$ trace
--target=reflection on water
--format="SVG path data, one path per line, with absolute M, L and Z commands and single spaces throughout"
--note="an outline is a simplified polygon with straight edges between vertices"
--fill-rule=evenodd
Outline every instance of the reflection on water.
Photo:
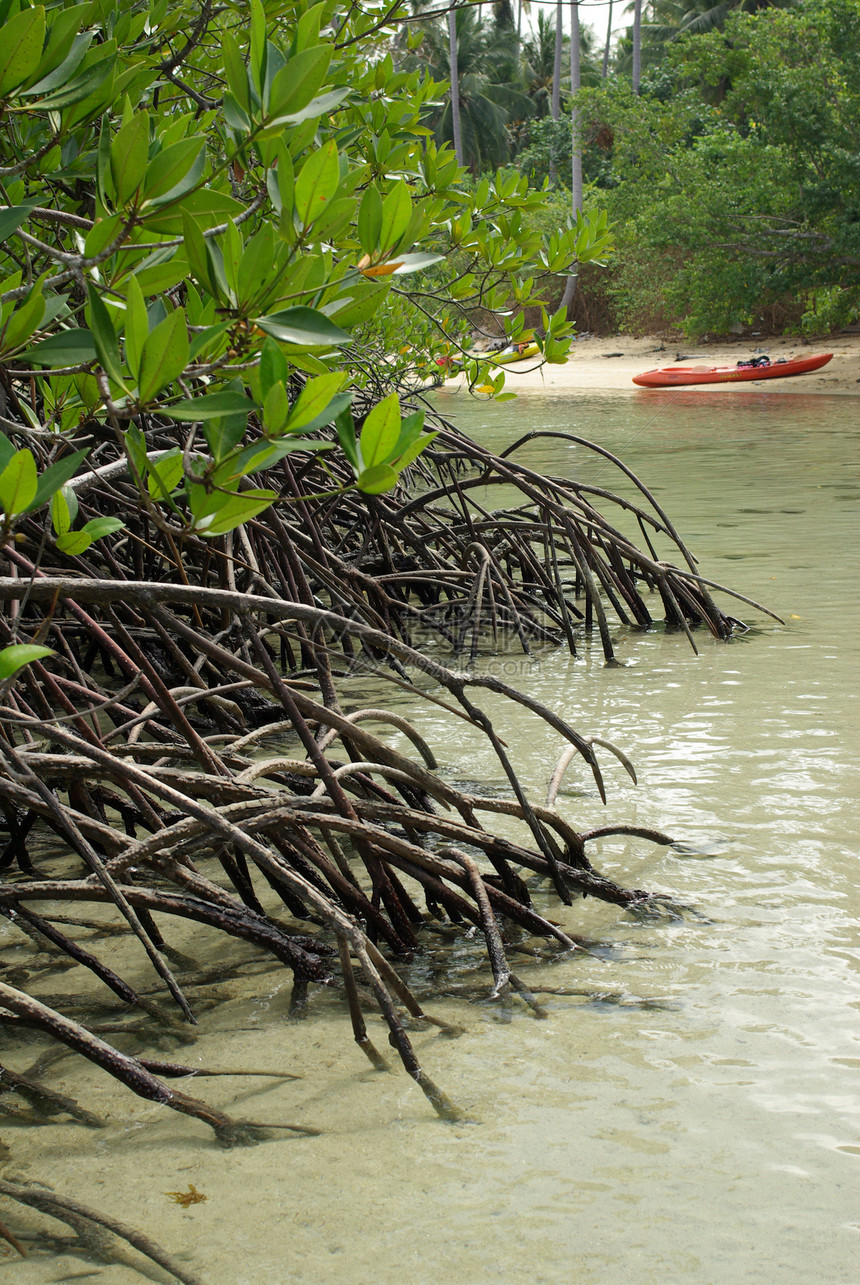
M 209 1282 L 276 1283 L 485 1281 L 682 1283 L 853 1282 L 857 1279 L 858 1044 L 858 716 L 858 423 L 851 399 L 673 392 L 527 399 L 494 409 L 440 393 L 465 430 L 497 446 L 522 434 L 523 424 L 589 436 L 622 457 L 656 493 L 712 578 L 731 584 L 786 617 L 785 628 L 740 609 L 754 630 L 726 645 L 700 635 L 697 658 L 681 636 L 616 631 L 621 668 L 604 669 L 598 647 L 508 660 L 520 683 L 586 733 L 605 736 L 632 756 L 640 777 L 636 788 L 610 754 L 603 757 L 610 804 L 603 809 L 583 766 L 570 766 L 558 805 L 580 829 L 615 819 L 666 830 L 681 841 L 676 851 L 619 839 L 600 842 L 596 863 L 624 883 L 672 892 L 692 913 L 668 924 L 638 923 L 603 903 L 552 908 L 554 918 L 603 942 L 602 950 L 561 964 L 519 962 L 550 1012 L 540 1023 L 520 1009 L 443 996 L 434 1007 L 468 1027 L 461 1040 L 417 1037 L 428 1071 L 474 1114 L 477 1124 L 439 1125 L 405 1077 L 366 1072 L 339 1013 L 319 994 L 303 1027 L 287 1022 L 288 986 L 280 974 L 234 980 L 230 1001 L 205 1016 L 191 1056 L 202 1064 L 277 1066 L 306 1077 L 288 1084 L 218 1081 L 195 1090 L 245 1116 L 317 1124 L 325 1134 L 221 1154 L 198 1127 L 140 1102 L 130 1106 L 84 1066 L 64 1073 L 64 1089 L 89 1087 L 116 1112 L 116 1125 L 98 1135 L 60 1124 L 41 1130 L 34 1158 L 59 1189 L 78 1191 L 182 1251 Z M 450 777 L 504 783 L 487 747 L 438 709 L 415 717 Z M 525 712 L 487 699 L 525 781 L 541 797 L 561 746 Z M 524 446 L 520 459 L 544 470 L 623 489 L 611 465 L 575 446 L 547 437 Z M 480 983 L 478 944 L 463 942 L 459 977 L 472 993 Z M 16 1264 L 17 1281 L 64 1279 L 59 1258 L 52 1266 Z M 191 1183 L 209 1199 L 183 1212 L 162 1194 Z M 419 990 L 437 976 L 432 950 L 414 968 Z M 202 954 L 214 949 L 202 931 L 190 945 Z M 81 1179 L 81 1151 L 96 1159 Z M 136 1279 L 110 1267 L 104 1280 Z

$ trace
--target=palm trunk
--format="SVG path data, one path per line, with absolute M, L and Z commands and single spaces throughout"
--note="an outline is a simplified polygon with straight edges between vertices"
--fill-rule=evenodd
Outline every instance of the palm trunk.
M 558 121 L 560 117 L 561 69 L 563 39 L 563 0 L 557 0 L 556 36 L 551 104 L 551 113 L 553 121 Z
M 633 92 L 638 95 L 640 91 L 641 73 L 641 10 L 642 0 L 635 0 L 633 35 L 633 57 L 632 70 Z
M 603 55 L 602 74 L 602 78 L 606 79 L 608 75 L 608 68 L 612 27 L 612 20 L 613 0 L 609 0 L 609 5 L 606 40 Z
M 452 8 L 448 15 L 449 31 L 449 54 L 450 88 L 453 139 L 456 158 L 459 165 L 464 166 L 464 159 L 462 143 L 460 110 L 458 56 L 455 12 Z
M 572 182 L 572 209 L 574 216 L 581 210 L 583 194 L 582 175 L 582 150 L 578 116 L 577 93 L 581 86 L 579 5 L 577 0 L 571 0 L 570 71 L 572 102 L 571 100 Z M 569 312 L 575 295 L 578 273 L 574 270 L 567 278 L 561 304 Z

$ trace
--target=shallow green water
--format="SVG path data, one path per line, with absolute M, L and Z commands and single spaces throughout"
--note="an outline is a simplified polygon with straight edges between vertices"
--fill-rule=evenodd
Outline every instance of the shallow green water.
M 194 1090 L 245 1117 L 315 1124 L 325 1133 L 227 1153 L 216 1150 L 201 1127 L 143 1103 L 130 1103 L 83 1065 L 63 1064 L 62 1088 L 90 1092 L 115 1122 L 98 1134 L 60 1123 L 10 1142 L 40 1175 L 147 1230 L 215 1285 L 478 1282 L 685 1283 L 854 1282 L 858 1275 L 858 1076 L 860 775 L 858 771 L 860 424 L 854 398 L 676 393 L 526 398 L 492 410 L 444 392 L 439 399 L 466 431 L 498 446 L 531 428 L 569 429 L 616 451 L 656 492 L 709 575 L 765 602 L 787 620 L 785 628 L 739 609 L 755 629 L 727 645 L 700 635 L 698 658 L 678 635 L 617 633 L 621 668 L 605 669 L 598 648 L 497 661 L 505 673 L 586 731 L 618 743 L 637 763 L 638 787 L 607 757 L 608 804 L 602 807 L 583 768 L 571 765 L 558 806 L 580 828 L 614 819 L 665 829 L 688 845 L 685 853 L 633 841 L 603 841 L 595 863 L 623 883 L 670 892 L 697 912 L 669 925 L 638 925 L 612 907 L 589 902 L 551 910 L 556 919 L 603 942 L 600 955 L 530 968 L 531 981 L 574 993 L 547 996 L 548 1021 L 535 1021 L 525 1010 L 443 996 L 432 1007 L 467 1026 L 462 1038 L 417 1037 L 427 1071 L 476 1117 L 474 1125 L 442 1126 L 405 1076 L 366 1072 L 341 1013 L 319 994 L 301 1027 L 287 1021 L 289 982 L 276 970 L 233 982 L 228 1001 L 204 1015 L 194 1049 L 163 1054 L 207 1064 L 267 1066 L 304 1074 L 293 1083 L 217 1080 Z M 440 712 L 421 710 L 415 718 L 451 778 L 503 783 L 489 751 Z M 492 705 L 522 777 L 541 798 L 560 747 L 526 711 Z M 558 440 L 540 440 L 521 456 L 543 470 L 617 485 L 607 465 Z M 0 1267 L 15 1282 L 55 1281 L 90 1267 L 59 1257 Z M 183 1212 L 164 1195 L 191 1182 L 209 1198 Z M 459 947 L 460 981 L 478 984 L 478 945 Z M 182 949 L 216 961 L 221 945 L 193 932 Z M 419 988 L 436 967 L 432 953 L 414 969 Z M 119 1283 L 140 1278 L 113 1266 L 100 1279 Z

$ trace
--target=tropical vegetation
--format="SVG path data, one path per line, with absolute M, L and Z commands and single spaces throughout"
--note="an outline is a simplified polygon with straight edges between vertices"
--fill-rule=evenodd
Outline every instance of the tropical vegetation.
M 750 222 L 765 247 L 787 232 L 830 292 L 829 257 L 849 266 L 855 245 L 849 193 L 836 214 L 830 188 L 853 172 L 855 68 L 839 31 L 860 0 L 814 0 L 802 14 L 761 15 L 721 52 L 721 78 L 691 45 L 667 62 L 672 94 L 591 88 L 567 103 L 612 170 L 594 175 L 586 213 L 556 166 L 555 194 L 500 162 L 520 145 L 516 127 L 543 110 L 507 5 L 488 21 L 471 7 L 440 18 L 380 3 L 344 7 L 333 0 L 0 1 L 0 731 L 0 912 L 29 947 L 76 969 L 60 995 L 22 970 L 0 981 L 4 1025 L 22 1042 L 34 1031 L 84 1056 L 136 1094 L 204 1123 L 225 1146 L 256 1141 L 284 1122 L 238 1120 L 168 1083 L 191 1069 L 146 1050 L 188 1046 L 209 988 L 265 955 L 293 974 L 291 1014 L 298 1020 L 319 988 L 339 986 L 357 1045 L 376 1068 L 386 1065 L 363 1016 L 374 1007 L 402 1064 L 441 1117 L 461 1114 L 421 1064 L 409 1032 L 445 1029 L 396 971 L 434 929 L 481 934 L 491 998 L 515 995 L 540 1017 L 541 1006 L 507 958 L 511 943 L 539 937 L 551 952 L 581 947 L 532 894 L 522 871 L 565 904 L 587 895 L 648 915 L 667 914 L 666 899 L 619 885 L 593 869 L 588 844 L 619 827 L 578 832 L 553 805 L 564 771 L 579 757 L 603 798 L 606 755 L 634 774 L 622 750 L 575 727 L 479 665 L 495 647 L 578 649 L 592 633 L 608 664 L 615 662 L 612 622 L 645 631 L 659 618 L 695 645 L 697 627 L 727 639 L 736 628 L 656 497 L 602 448 L 600 489 L 536 473 L 519 455 L 526 437 L 498 456 L 448 423 L 430 393 L 455 364 L 479 397 L 506 398 L 504 370 L 472 345 L 491 322 L 505 342 L 534 345 L 538 361 L 565 361 L 572 333 L 559 288 L 608 256 L 613 240 L 594 193 L 613 201 L 619 247 L 662 247 L 662 281 L 674 280 L 653 203 L 663 200 L 681 236 L 683 207 L 653 157 L 660 126 L 678 150 L 718 162 L 745 164 L 742 211 L 753 207 L 754 162 L 766 156 L 758 189 L 802 192 L 778 223 Z M 424 735 L 397 707 L 403 698 L 486 739 L 508 792 L 459 787 L 445 778 Z M 560 751 L 545 807 L 528 798 L 511 748 L 479 701 L 481 691 L 525 707 Z M 29 1069 L 0 1068 L 2 1086 L 92 1128 L 97 1112 L 41 1083 L 42 1053 Z M 0 1193 L 86 1229 L 99 1215 L 43 1187 L 2 1180 Z M 210 974 L 175 945 L 183 922 L 225 941 Z M 757 68 L 763 30 L 772 67 L 787 41 L 790 21 L 797 55 L 777 90 Z M 823 33 L 830 94 L 820 101 L 803 50 Z M 107 1222 L 184 1282 L 197 1279 L 149 1241 Z M 819 103 L 813 126 L 841 140 L 838 158 L 816 157 L 808 109 Z M 619 258 L 613 290 L 643 290 Z M 621 830 L 664 845 L 670 836 L 626 825 Z M 714 201 L 696 226 L 703 254 Z M 608 467 L 620 469 L 622 497 L 602 478 Z M 631 203 L 640 168 L 650 189 Z M 576 91 L 578 40 L 573 40 L 570 83 Z M 104 947 L 119 923 L 123 948 Z M 782 116 L 766 144 L 757 131 Z

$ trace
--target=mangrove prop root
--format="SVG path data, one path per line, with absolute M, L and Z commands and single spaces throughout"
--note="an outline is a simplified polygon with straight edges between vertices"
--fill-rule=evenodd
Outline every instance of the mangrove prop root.
M 584 948 L 577 936 L 536 909 L 523 876 L 543 879 L 563 904 L 590 895 L 632 910 L 663 905 L 642 890 L 622 888 L 592 868 L 585 845 L 611 833 L 667 844 L 668 835 L 619 823 L 579 833 L 556 806 L 564 772 L 579 757 L 605 801 L 599 748 L 636 776 L 623 750 L 599 736 L 585 736 L 541 703 L 480 668 L 486 645 L 519 647 L 526 655 L 559 643 L 575 655 L 586 631 L 596 629 L 608 664 L 613 661 L 612 621 L 647 630 L 660 603 L 668 626 L 694 638 L 702 627 L 721 640 L 739 626 L 714 601 L 720 587 L 707 578 L 651 490 L 611 454 L 567 433 L 563 437 L 619 471 L 627 495 L 537 473 L 528 466 L 529 434 L 498 456 L 435 417 L 440 434 L 415 467 L 423 486 L 368 498 L 348 488 L 352 478 L 343 459 L 290 456 L 260 478 L 287 499 L 224 538 L 201 540 L 163 513 L 165 539 L 156 542 L 123 459 L 101 446 L 97 473 L 74 481 L 88 516 L 121 515 L 126 527 L 73 559 L 59 552 L 40 512 L 25 516 L 6 550 L 0 589 L 0 643 L 43 639 L 56 651 L 5 687 L 0 717 L 0 806 L 9 838 L 0 843 L 0 907 L 37 945 L 88 970 L 125 1004 L 153 1008 L 79 938 L 74 921 L 34 912 L 34 902 L 86 901 L 107 931 L 127 924 L 188 1022 L 194 1019 L 182 987 L 194 986 L 194 968 L 170 949 L 171 927 L 184 918 L 263 950 L 293 972 L 293 1016 L 307 1012 L 315 985 L 332 985 L 335 954 L 356 1041 L 376 1067 L 385 1063 L 368 1036 L 355 973 L 366 982 L 401 1062 L 441 1116 L 457 1119 L 459 1113 L 420 1065 L 403 1021 L 456 1034 L 457 1028 L 424 1012 L 388 957 L 415 954 L 428 925 L 481 928 L 495 997 L 517 994 L 537 1017 L 544 1012 L 508 960 L 512 949 L 535 950 L 519 936 L 544 938 L 555 957 Z M 2 1007 L 91 1059 L 136 1092 L 203 1120 L 227 1143 L 260 1136 L 260 1127 L 232 1121 L 157 1079 L 207 1071 L 129 1056 L 10 986 Z M 445 780 L 420 725 L 421 706 L 463 723 L 490 746 L 508 787 L 505 797 L 472 796 Z M 519 778 L 503 729 L 477 702 L 484 695 L 516 704 L 559 757 L 544 807 L 530 800 Z M 469 657 L 469 668 L 447 667 L 424 644 L 432 637 Z M 150 453 L 173 448 L 172 429 L 144 423 Z M 373 679 L 356 709 L 351 677 Z M 49 448 L 30 434 L 25 443 L 45 466 Z M 387 709 L 386 690 L 419 713 Z M 166 963 L 178 960 L 182 985 Z M 355 411 L 370 409 L 358 392 Z
M 25 1185 L 0 1180 L 0 1195 L 50 1216 L 69 1225 L 83 1240 L 85 1245 L 92 1246 L 94 1242 L 103 1257 L 110 1259 L 112 1236 L 123 1241 L 169 1273 L 184 1285 L 206 1285 L 202 1278 L 181 1265 L 155 1242 L 147 1236 L 117 1219 L 91 1208 L 72 1198 L 59 1195 L 42 1187 Z M 15 1239 L 8 1235 L 5 1238 L 25 1257 L 25 1251 Z

